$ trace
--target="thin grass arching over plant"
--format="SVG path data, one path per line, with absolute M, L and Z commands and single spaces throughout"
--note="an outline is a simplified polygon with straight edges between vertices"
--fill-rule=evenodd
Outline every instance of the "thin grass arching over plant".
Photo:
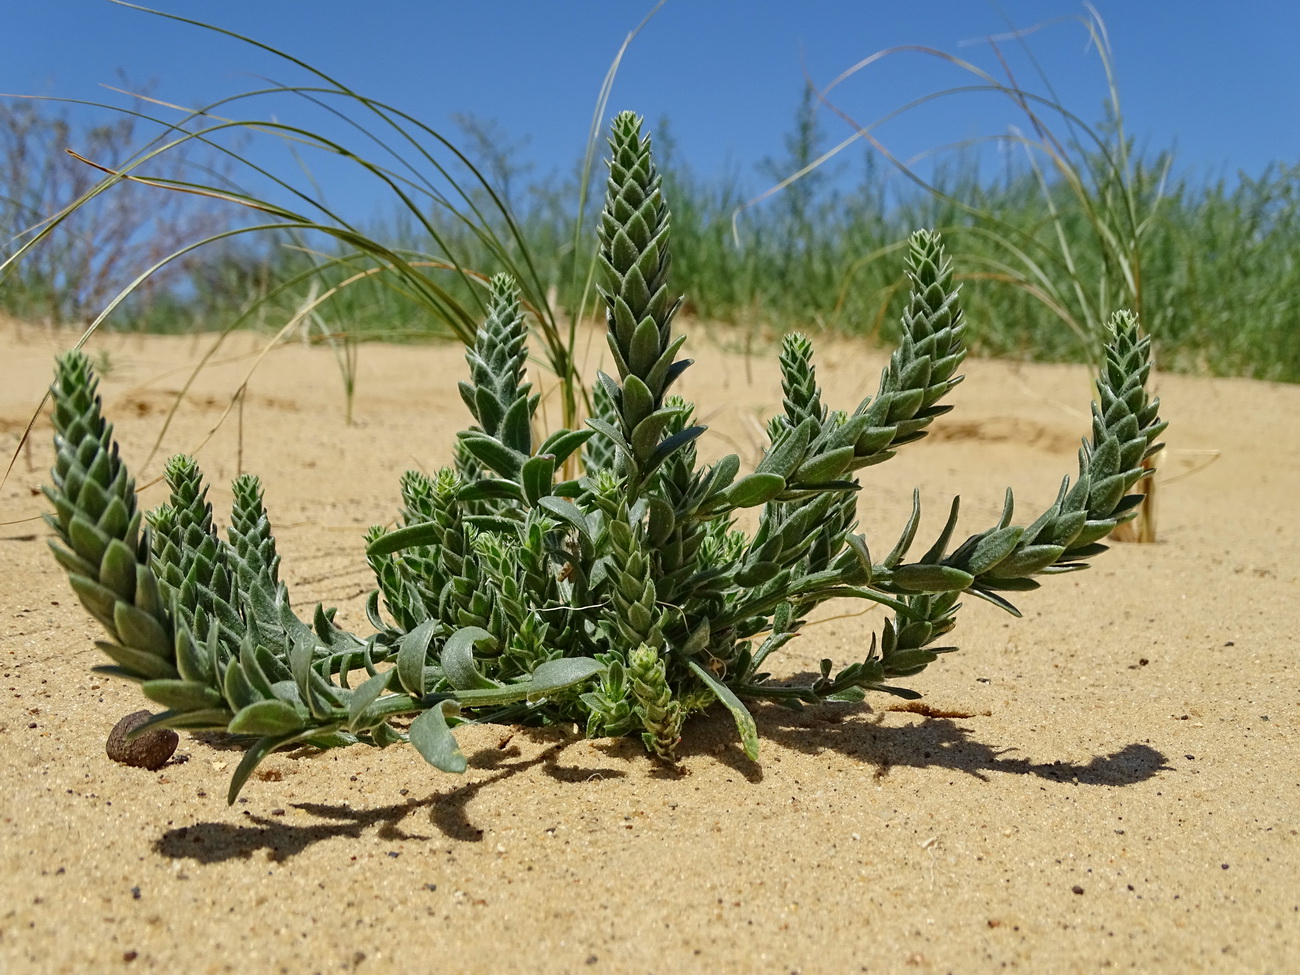
M 1003 79 L 954 54 L 915 45 L 880 50 L 850 67 L 816 92 L 819 101 L 852 128 L 853 134 L 821 156 L 805 164 L 747 207 L 778 191 L 789 192 L 858 140 L 865 140 L 910 182 L 954 211 L 955 221 L 937 223 L 938 229 L 961 244 L 972 268 L 963 277 L 1009 287 L 1042 306 L 1067 329 L 1098 369 L 1113 308 L 1130 307 L 1158 339 L 1162 315 L 1148 315 L 1144 299 L 1144 258 L 1165 197 L 1171 157 L 1159 157 L 1152 168 L 1137 154 L 1125 128 L 1112 53 L 1104 22 L 1094 8 L 1086 4 L 1087 16 L 1072 19 L 1083 25 L 1103 67 L 1107 86 L 1106 118 L 1099 128 L 1090 125 L 1061 102 L 1025 39 L 1039 27 L 985 39 L 1005 74 Z M 925 158 L 990 142 L 1021 149 L 1040 202 L 1038 219 L 1027 222 L 1009 218 L 999 206 L 982 205 L 990 194 L 970 185 L 957 193 L 921 173 L 916 164 L 893 153 L 874 132 L 884 124 L 934 101 L 991 94 L 1003 96 L 1022 119 L 1026 129 L 939 147 L 924 154 Z M 831 96 L 844 82 L 877 64 L 906 55 L 920 55 L 974 76 L 974 84 L 943 88 L 914 99 L 867 125 L 857 120 Z M 1000 45 L 1010 39 L 1024 48 L 1045 94 L 1022 87 Z M 1139 540 L 1155 541 L 1154 481 L 1145 482 L 1148 498 L 1138 522 Z M 879 250 L 861 256 L 846 275 L 843 290 L 853 287 L 852 276 L 887 254 Z
M 977 269 L 965 273 L 967 281 L 982 277 L 1012 286 L 1037 300 L 1057 318 L 1096 361 L 1111 308 L 1129 307 L 1147 322 L 1143 293 L 1143 245 L 1156 228 L 1166 194 L 1171 158 L 1166 154 L 1149 163 L 1134 151 L 1134 142 L 1126 133 L 1112 53 L 1103 21 L 1090 6 L 1088 18 L 1071 18 L 1084 26 L 1107 78 L 1106 117 L 1100 126 L 1091 125 L 1057 99 L 1049 77 L 1034 59 L 1026 38 L 1036 28 L 986 40 L 1006 74 L 1004 80 L 949 52 L 912 45 L 881 50 L 850 67 L 817 92 L 819 101 L 851 127 L 852 135 L 773 189 L 782 189 L 807 177 L 854 143 L 864 139 L 909 181 L 950 208 L 956 218 L 941 228 L 956 239 L 978 238 L 978 244 L 970 248 Z M 874 134 L 882 125 L 936 100 L 991 94 L 1002 96 L 1023 119 L 1024 130 L 1012 125 L 1009 132 L 935 147 L 913 162 L 899 158 Z M 976 83 L 928 92 L 866 125 L 856 119 L 831 96 L 846 81 L 878 63 L 907 55 L 920 55 L 972 75 Z M 1020 149 L 1041 203 L 1040 218 L 1029 223 L 1003 217 L 999 207 L 1007 202 L 997 193 L 979 192 L 967 181 L 950 187 L 917 169 L 920 159 L 968 150 L 989 142 Z M 1028 54 L 1046 94 L 1022 87 L 999 43 L 1008 39 L 1018 42 Z
M 758 728 L 750 708 L 761 701 L 791 707 L 858 701 L 875 692 L 918 697 L 893 681 L 918 674 L 945 652 L 964 594 L 1019 615 L 1008 596 L 1037 589 L 1041 578 L 1081 570 L 1107 549 L 1102 539 L 1133 517 L 1146 460 L 1160 449 L 1159 401 L 1147 395 L 1151 349 L 1131 312 L 1114 314 L 1076 478 L 1064 478 L 1054 501 L 1028 524 L 1016 524 L 1010 489 L 997 524 L 954 545 L 960 503 L 954 498 L 940 535 L 918 556 L 911 555 L 922 515 L 919 489 L 898 541 L 878 560 L 855 528 L 859 472 L 891 460 L 952 408 L 942 400 L 960 381 L 967 319 L 940 236 L 921 230 L 909 237 L 905 264 L 909 285 L 900 338 L 876 390 L 850 411 L 824 402 L 808 337 L 789 334 L 780 350 L 782 408 L 766 425 L 767 447 L 754 469 L 744 473 L 735 453 L 704 464 L 695 448 L 706 429 L 672 387 L 693 362 L 678 356 L 687 338 L 673 327 L 683 301 L 670 286 L 672 219 L 641 118 L 624 111 L 614 118 L 597 264 L 611 371 L 596 374 L 593 415 L 582 429 L 537 430 L 539 396 L 526 374 L 529 334 L 517 284 L 498 273 L 458 391 L 475 422 L 456 436 L 455 462 L 431 475 L 410 470 L 401 480 L 401 523 L 368 531 L 366 556 L 378 584 L 366 606 L 373 633 L 359 637 L 336 626 L 334 612 L 318 605 L 308 620 L 293 610 L 258 478 L 237 477 L 229 531 L 218 535 L 202 472 L 192 457 L 175 456 L 166 464 L 171 500 L 145 516 L 103 410 L 89 360 L 78 350 L 59 357 L 53 388 L 56 461 L 47 487 L 53 553 L 85 608 L 105 629 L 103 672 L 139 682 L 146 697 L 166 708 L 135 729 L 215 730 L 253 738 L 227 792 L 231 803 L 261 760 L 283 747 L 411 744 L 439 770 L 466 771 L 453 727 L 483 721 L 579 726 L 589 737 L 638 736 L 652 755 L 674 763 L 688 717 L 717 704 L 732 714 L 745 756 L 758 759 Z M 775 681 L 765 663 L 797 636 L 814 608 L 835 597 L 863 600 L 894 612 L 860 658 L 840 668 L 825 658 L 815 680 Z M 737 512 L 758 511 L 753 533 L 737 528 Z M 568 478 L 566 460 L 577 456 L 583 474 Z
M 309 84 L 268 84 L 192 111 L 144 96 L 136 99 L 157 112 L 100 105 L 151 125 L 162 133 L 124 162 L 78 157 L 85 166 L 102 169 L 106 177 L 28 235 L 0 266 L 0 282 L 20 273 L 52 235 L 97 198 L 123 183 L 223 204 L 253 219 L 186 242 L 153 260 L 116 296 L 106 301 L 83 335 L 82 343 L 121 306 L 177 262 L 237 238 L 276 236 L 282 246 L 249 252 L 270 260 L 273 275 L 247 305 L 224 321 L 217 342 L 195 369 L 195 377 L 227 333 L 255 320 L 285 321 L 268 347 L 302 329 L 305 338 L 326 341 L 339 356 L 349 415 L 355 386 L 357 343 L 362 339 L 408 339 L 416 336 L 453 337 L 470 345 L 486 307 L 484 293 L 488 278 L 503 271 L 515 279 L 540 341 L 543 365 L 557 378 L 562 422 L 573 427 L 587 407 L 573 361 L 576 327 L 591 282 L 594 257 L 584 260 L 582 214 L 574 221 L 566 272 L 573 280 L 563 293 L 573 301 L 565 324 L 551 302 L 558 268 L 535 255 L 533 243 L 489 178 L 447 136 L 396 107 L 368 97 L 292 55 L 222 27 L 117 1 L 119 5 L 216 33 L 269 54 L 310 76 Z M 409 229 L 403 241 L 382 241 L 332 207 L 315 188 L 308 157 L 316 153 L 359 169 L 389 191 L 398 220 Z M 248 103 L 290 97 L 350 132 L 360 149 L 301 125 L 245 115 Z M 197 146 L 226 160 L 235 172 L 218 183 L 197 182 L 167 170 L 163 164 Z M 280 141 L 301 168 L 298 177 L 282 177 L 257 161 L 247 148 L 229 145 L 231 138 Z M 645 20 L 626 39 L 605 80 L 593 117 L 601 119 L 619 61 Z M 383 315 L 385 327 L 353 327 L 348 316 L 363 306 L 366 326 Z M 592 151 L 579 180 L 584 198 Z M 257 192 L 239 184 L 252 182 L 266 188 Z M 599 138 L 595 122 L 589 142 Z

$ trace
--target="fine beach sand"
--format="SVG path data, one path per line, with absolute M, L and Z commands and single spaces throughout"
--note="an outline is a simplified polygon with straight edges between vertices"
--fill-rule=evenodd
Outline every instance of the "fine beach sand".
M 1159 545 L 1119 544 L 1086 572 L 1054 578 L 1018 599 L 1021 621 L 971 599 L 952 636 L 961 648 L 911 680 L 930 713 L 897 710 L 898 698 L 795 712 L 760 706 L 761 762 L 745 760 L 726 712 L 697 719 L 687 730 L 680 773 L 656 765 L 635 741 L 584 741 L 557 731 L 478 726 L 457 732 L 471 768 L 462 778 L 436 772 L 408 747 L 282 753 L 267 760 L 231 808 L 224 794 L 239 752 L 183 733 L 175 759 L 154 773 L 108 761 L 103 742 L 119 716 L 149 705 L 133 685 L 95 675 L 97 630 L 47 551 L 39 490 L 51 461 L 49 420 L 42 416 L 0 491 L 0 972 L 34 972 L 802 972 L 1294 972 L 1300 969 L 1300 675 L 1296 662 L 1300 470 L 1300 387 L 1160 375 L 1156 382 L 1170 426 L 1159 489 Z M 261 474 L 295 606 L 338 605 L 343 624 L 364 630 L 363 529 L 395 517 L 401 471 L 447 463 L 454 434 L 467 420 L 453 383 L 465 371 L 459 347 L 362 347 L 353 426 L 345 426 L 341 375 L 329 350 L 289 345 L 265 357 L 252 376 L 245 405 L 202 444 L 252 364 L 253 337 L 234 337 L 203 370 L 148 463 L 174 397 L 213 338 L 95 336 L 89 349 L 111 366 L 101 390 L 138 483 L 156 480 L 167 453 L 197 449 L 221 523 L 239 469 Z M 1087 427 L 1087 370 L 972 360 L 933 436 L 864 475 L 860 521 L 877 558 L 894 544 L 918 484 L 925 504 L 921 552 L 960 492 L 966 533 L 996 521 L 1006 485 L 1015 487 L 1022 524 L 1051 500 Z M 781 403 L 774 354 L 746 357 L 698 340 L 681 388 L 711 427 L 700 453 L 757 459 L 761 424 Z M 53 358 L 75 335 L 0 325 L 0 444 L 7 464 L 52 374 Z M 877 611 L 811 625 L 775 664 L 779 675 L 862 658 L 883 617 Z M 873 389 L 885 356 L 857 345 L 819 344 L 820 378 L 830 404 L 850 407 Z M 164 498 L 157 484 L 142 493 L 149 508 Z M 861 612 L 856 605 L 825 607 L 824 616 Z

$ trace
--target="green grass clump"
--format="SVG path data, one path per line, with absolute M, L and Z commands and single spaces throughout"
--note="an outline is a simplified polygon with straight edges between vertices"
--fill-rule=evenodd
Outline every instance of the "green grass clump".
M 201 473 L 191 458 L 175 457 L 166 466 L 172 500 L 145 519 L 99 403 L 87 358 L 77 351 L 60 358 L 54 393 L 57 459 L 49 488 L 54 552 L 86 608 L 107 629 L 108 672 L 140 682 L 144 696 L 166 708 L 144 726 L 218 730 L 256 738 L 233 776 L 231 802 L 259 760 L 285 745 L 413 744 L 431 764 L 454 773 L 467 767 L 451 729 L 470 720 L 580 725 L 589 736 L 639 735 L 652 753 L 672 762 L 689 715 L 720 703 L 734 716 L 745 754 L 757 759 L 759 734 L 749 706 L 765 700 L 791 706 L 860 700 L 868 691 L 918 697 L 892 681 L 916 675 L 943 653 L 964 593 L 1014 611 L 1005 594 L 1035 589 L 1038 577 L 1082 569 L 1141 498 L 1131 493 L 1165 426 L 1145 389 L 1150 349 L 1131 314 L 1113 316 L 1090 436 L 1054 502 L 1028 525 L 1014 524 L 1011 492 L 998 524 L 952 547 L 958 503 L 939 536 L 919 557 L 908 559 L 920 519 L 919 497 L 897 543 L 878 561 L 854 526 L 858 472 L 886 461 L 950 409 L 941 400 L 961 379 L 966 320 L 939 237 L 919 231 L 907 243 L 908 298 L 900 340 L 873 396 L 844 411 L 822 402 L 808 338 L 792 334 L 781 346 L 784 410 L 768 422 L 769 446 L 755 470 L 742 475 L 736 455 L 701 464 L 694 443 L 705 431 L 672 387 L 689 365 L 672 325 L 682 300 L 669 288 L 671 219 L 641 120 L 625 112 L 615 119 L 598 260 L 613 373 L 597 375 L 596 413 L 583 428 L 534 435 L 538 396 L 524 379 L 528 331 L 517 285 L 505 274 L 492 279 L 486 319 L 477 330 L 460 393 L 476 422 L 458 435 L 456 463 L 430 477 L 412 471 L 401 480 L 402 526 L 368 533 L 368 558 L 379 583 L 369 602 L 371 635 L 345 633 L 319 605 L 308 622 L 293 611 L 257 479 L 236 479 L 232 521 L 224 540 L 216 532 Z M 863 658 L 802 683 L 774 682 L 764 665 L 795 636 L 815 606 L 837 596 L 870 600 L 894 612 Z M 735 513 L 760 508 L 753 535 L 735 529 Z M 581 456 L 586 472 L 566 479 L 566 461 Z M 368 677 L 353 687 L 348 676 L 361 668 Z

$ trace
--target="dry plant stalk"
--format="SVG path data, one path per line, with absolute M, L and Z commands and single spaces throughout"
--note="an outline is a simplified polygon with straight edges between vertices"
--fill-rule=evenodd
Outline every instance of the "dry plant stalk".
M 823 404 L 807 338 L 792 334 L 781 346 L 784 410 L 767 425 L 770 444 L 756 470 L 742 476 L 735 454 L 705 466 L 696 457 L 692 406 L 670 391 L 691 360 L 677 358 L 684 339 L 671 331 L 679 300 L 669 292 L 669 213 L 639 117 L 623 112 L 613 123 L 608 193 L 600 224 L 600 262 L 614 375 L 599 374 L 586 430 L 558 430 L 538 443 L 531 432 L 539 397 L 524 380 L 527 328 L 517 289 L 505 275 L 493 279 L 490 311 L 468 356 L 470 376 L 459 389 L 476 423 L 458 436 L 456 463 L 431 477 L 410 471 L 401 481 L 401 527 L 368 533 L 368 558 L 379 582 L 367 605 L 374 632 L 362 638 L 341 630 L 319 605 L 308 622 L 292 610 L 257 478 L 239 477 L 227 537 L 217 535 L 198 465 L 180 455 L 166 466 L 172 500 L 143 519 L 83 354 L 61 357 L 54 390 L 57 460 L 47 495 L 55 507 L 53 550 L 84 605 L 107 629 L 105 672 L 140 682 L 145 696 L 167 708 L 140 728 L 215 729 L 255 739 L 232 778 L 231 801 L 264 756 L 287 745 L 412 744 L 439 769 L 458 773 L 467 766 L 450 729 L 464 722 L 579 723 L 589 736 L 639 735 L 651 752 L 672 761 L 687 717 L 720 701 L 734 716 L 746 755 L 757 758 L 759 737 L 746 703 L 767 700 L 790 706 L 861 700 L 868 690 L 918 698 L 890 681 L 916 674 L 953 647 L 935 644 L 953 628 L 963 593 L 1016 612 L 1003 594 L 1037 589 L 1037 576 L 1076 571 L 1106 548 L 1101 539 L 1133 515 L 1137 484 L 1165 426 L 1145 389 L 1150 357 L 1132 314 L 1116 313 L 1077 477 L 1064 480 L 1055 501 L 1027 526 L 1014 524 L 1011 492 L 998 524 L 950 548 L 958 513 L 957 500 L 940 535 L 919 558 L 907 561 L 920 519 L 919 496 L 899 540 L 879 562 L 854 528 L 858 470 L 884 462 L 951 407 L 939 402 L 960 380 L 965 321 L 939 237 L 920 231 L 910 240 L 904 335 L 873 395 L 847 412 Z M 863 659 L 837 671 L 829 659 L 809 684 L 773 683 L 763 664 L 795 636 L 814 607 L 837 596 L 871 600 L 894 612 Z M 734 511 L 761 507 L 754 535 L 733 529 Z M 574 456 L 583 459 L 583 477 L 560 479 Z M 363 667 L 369 678 L 352 687 L 348 676 Z

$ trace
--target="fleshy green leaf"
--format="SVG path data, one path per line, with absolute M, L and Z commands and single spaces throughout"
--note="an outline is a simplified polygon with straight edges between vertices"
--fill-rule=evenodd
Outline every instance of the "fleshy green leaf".
M 425 693 L 424 680 L 424 671 L 429 645 L 439 625 L 438 620 L 430 618 L 422 623 L 403 637 L 399 644 L 396 667 L 402 687 L 409 693 L 418 697 Z
M 137 680 L 164 679 L 174 679 L 181 676 L 169 661 L 150 653 L 141 651 L 108 641 L 97 641 L 95 645 Z
M 435 544 L 441 541 L 442 531 L 436 523 L 427 522 L 407 526 L 403 528 L 387 532 L 376 539 L 367 546 L 366 555 L 372 557 L 392 554 L 411 547 Z
M 232 734 L 240 734 L 266 736 L 277 736 L 295 733 L 303 729 L 303 718 L 289 703 L 276 699 L 268 699 L 253 703 L 239 710 L 231 720 L 227 730 Z
M 442 771 L 459 774 L 466 770 L 467 762 L 452 733 L 446 719 L 447 713 L 455 713 L 457 709 L 455 701 L 442 701 L 420 714 L 412 721 L 409 731 L 409 740 L 425 760 Z
M 523 464 L 528 460 L 528 455 L 512 448 L 498 440 L 477 431 L 463 431 L 459 436 L 466 449 L 481 463 L 490 470 L 507 480 L 516 481 Z
M 525 497 L 530 505 L 537 505 L 541 499 L 551 493 L 556 465 L 556 458 L 546 454 L 539 454 L 525 462 L 521 471 L 521 478 Z
M 587 523 L 586 517 L 581 508 L 568 499 L 550 496 L 540 499 L 539 506 L 547 511 L 578 531 L 580 535 L 590 541 L 590 530 Z
M 600 662 L 590 658 L 559 658 L 539 665 L 529 680 L 490 689 L 460 691 L 456 693 L 456 700 L 464 707 L 496 706 L 534 698 L 581 683 L 601 672 L 605 668 Z
M 928 593 L 964 590 L 974 582 L 974 576 L 970 573 L 951 566 L 916 563 L 897 566 L 892 570 L 888 580 L 895 586 L 911 592 Z
M 349 730 L 356 731 L 362 726 L 362 719 L 366 709 L 377 700 L 387 687 L 390 679 L 390 672 L 381 672 L 370 677 L 353 691 L 348 703 L 349 723 Z
M 537 450 L 537 455 L 548 454 L 553 456 L 557 466 L 562 464 L 573 452 L 583 446 L 594 434 L 594 430 L 583 430 L 575 431 L 561 429 L 550 435 Z
M 248 750 L 234 772 L 228 791 L 227 798 L 228 805 L 233 805 L 244 785 L 258 765 L 275 750 L 298 741 L 307 739 L 322 732 L 309 730 L 308 731 L 263 738 L 254 743 Z
M 734 692 L 715 678 L 708 670 L 692 659 L 687 663 L 691 670 L 714 694 L 717 698 L 731 713 L 736 723 L 744 752 L 751 760 L 758 761 L 759 748 L 757 727 L 751 714 Z
M 785 489 L 786 481 L 781 474 L 756 472 L 746 476 L 735 482 L 718 496 L 718 505 L 725 508 L 742 508 L 753 507 L 770 501 Z
M 498 684 L 486 678 L 478 671 L 474 658 L 474 650 L 481 643 L 496 648 L 497 640 L 492 634 L 480 627 L 471 626 L 458 629 L 448 638 L 440 654 L 440 661 L 447 679 L 457 691 L 497 688 Z
M 219 692 L 205 683 L 194 681 L 167 679 L 145 681 L 140 687 L 146 696 L 167 708 L 177 711 L 187 711 L 217 708 L 223 706 L 224 700 Z

